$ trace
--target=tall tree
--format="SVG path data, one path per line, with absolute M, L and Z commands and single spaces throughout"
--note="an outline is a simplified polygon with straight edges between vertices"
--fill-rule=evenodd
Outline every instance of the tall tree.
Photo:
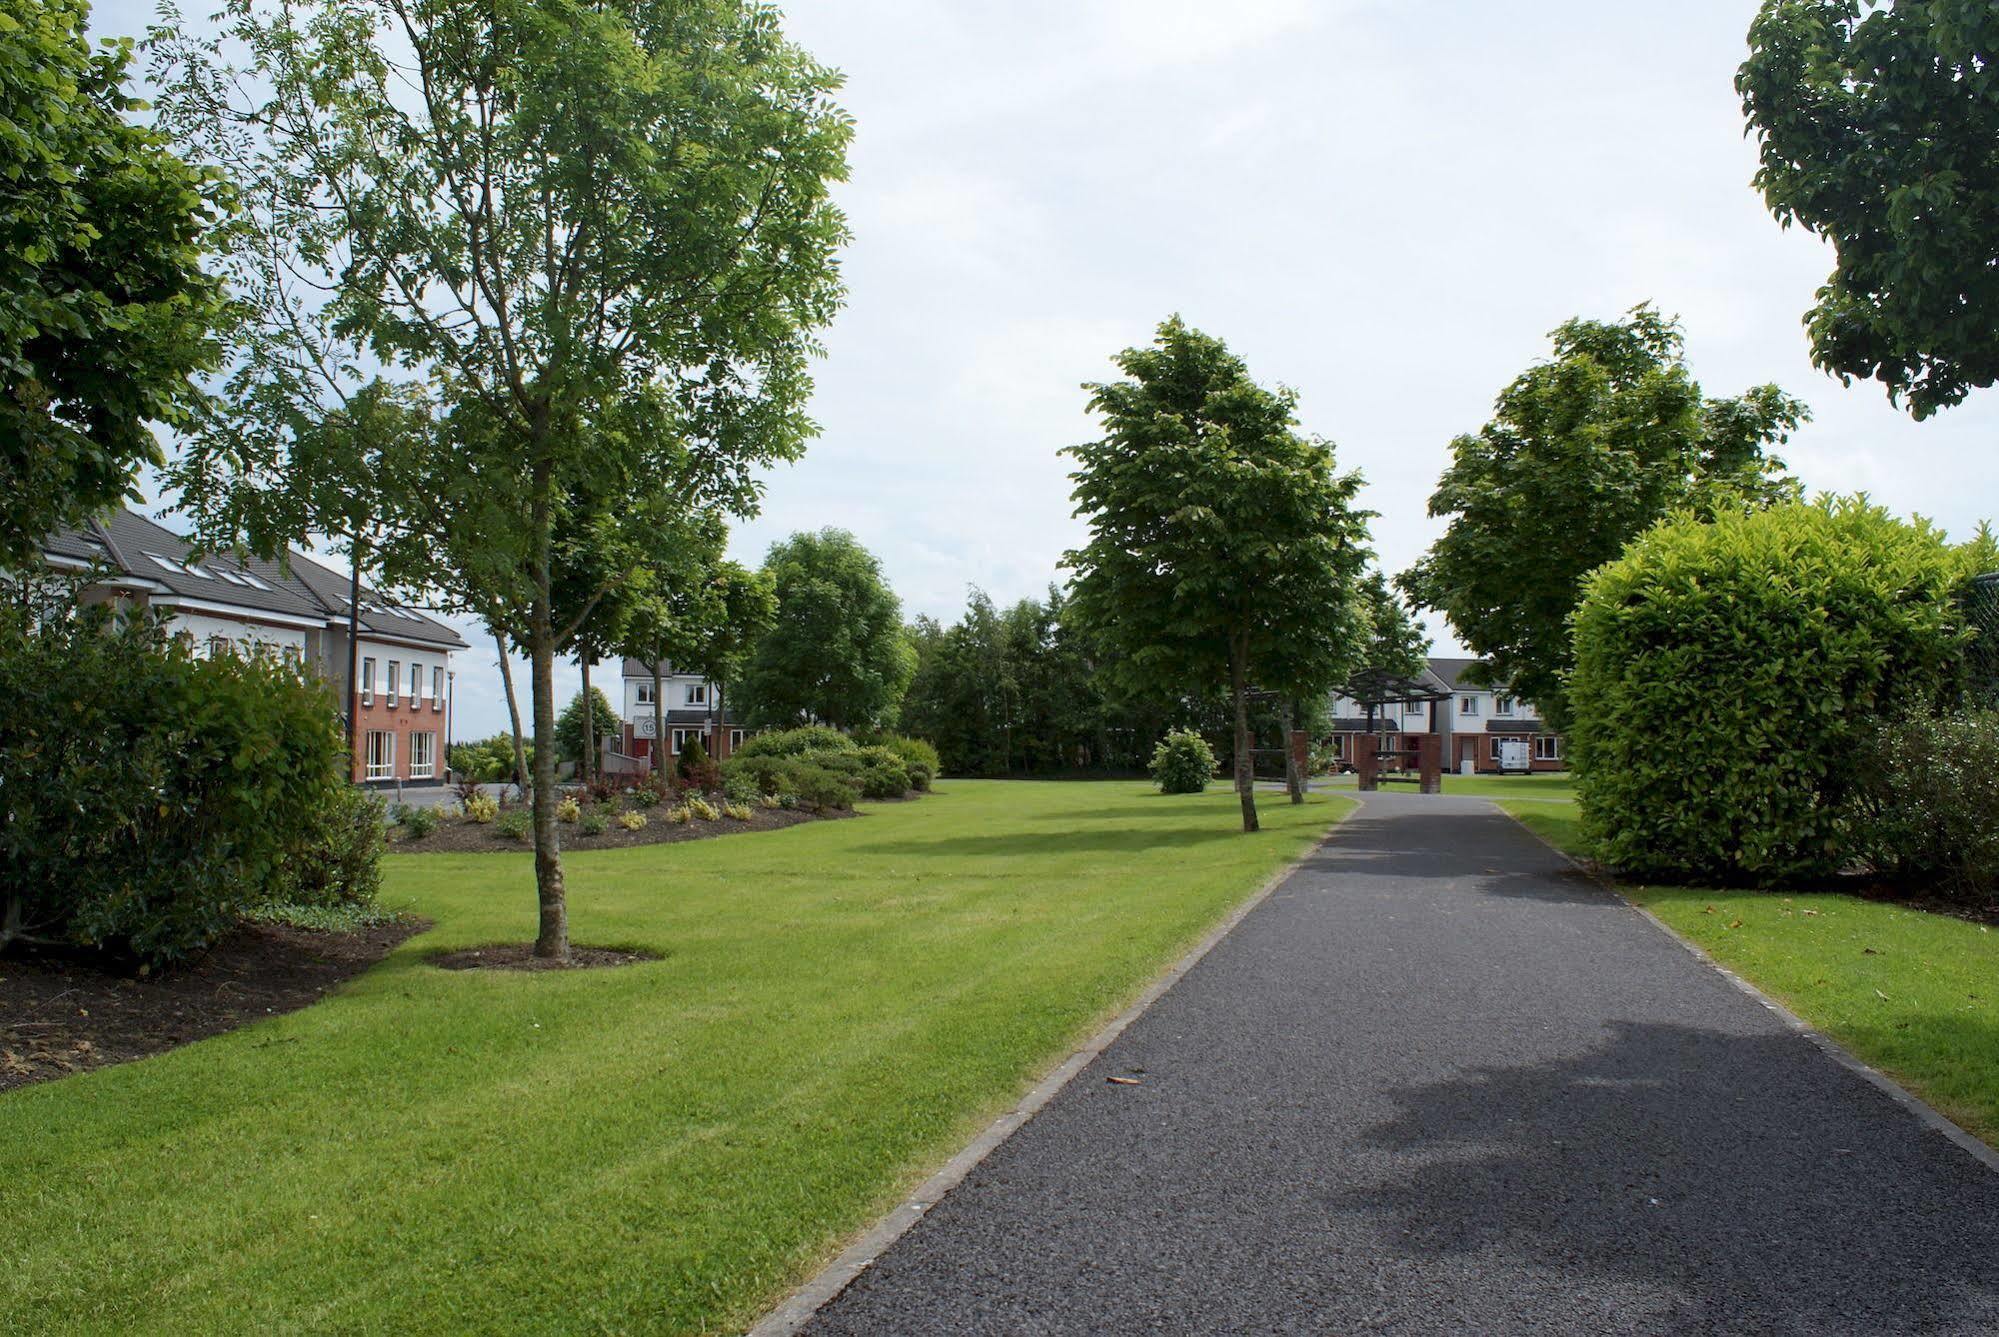
M 1750 52 L 1736 83 L 1762 155 L 1756 184 L 1782 224 L 1797 223 L 1833 244 L 1836 266 L 1806 318 L 1815 363 L 1845 380 L 1875 378 L 1920 420 L 1999 379 L 1999 160 L 1999 7 L 1977 0 L 1765 0 L 1749 31 Z
M 828 528 L 814 533 L 798 533 L 772 547 L 761 570 L 771 582 L 776 607 L 770 630 L 761 637 L 743 665 L 737 694 L 752 727 L 782 727 L 814 721 L 845 729 L 882 725 L 893 719 L 915 669 L 915 654 L 903 630 L 899 601 L 885 580 L 878 560 L 848 531 Z
M 617 0 L 586 8 L 532 0 L 227 0 L 222 38 L 208 43 L 169 32 L 159 44 L 163 111 L 189 147 L 212 152 L 261 206 L 241 245 L 265 247 L 324 294 L 293 306 L 297 321 L 360 342 L 370 357 L 421 376 L 438 403 L 436 447 L 412 462 L 410 490 L 428 501 L 425 525 L 389 538 L 384 564 L 407 580 L 434 580 L 451 600 L 507 623 L 522 615 L 530 667 L 539 956 L 567 957 L 567 916 L 555 814 L 553 660 L 580 620 L 556 606 L 558 525 L 582 498 L 626 530 L 655 521 L 660 501 L 747 515 L 758 502 L 757 467 L 799 455 L 809 437 L 807 361 L 842 295 L 834 257 L 847 232 L 828 190 L 843 175 L 852 122 L 830 99 L 839 78 L 784 38 L 774 10 L 755 0 Z
M 216 335 L 230 319 L 221 284 L 202 268 L 213 226 L 227 206 L 222 177 L 191 165 L 173 152 L 168 137 L 126 119 L 143 105 L 123 91 L 132 48 L 125 40 L 92 47 L 83 0 L 0 0 L 0 143 L 4 143 L 4 187 L 0 187 L 0 473 L 0 568 L 29 559 L 53 528 L 77 523 L 131 495 L 137 470 L 163 460 L 149 423 L 180 424 L 200 397 L 192 378 L 219 363 Z
M 1797 491 L 1767 450 L 1809 416 L 1804 406 L 1772 386 L 1754 388 L 1738 399 L 1708 400 L 1685 365 L 1679 325 L 1643 304 L 1618 323 L 1572 319 L 1553 333 L 1553 358 L 1526 371 L 1499 394 L 1492 422 L 1452 442 L 1452 459 L 1429 503 L 1430 516 L 1449 519 L 1447 530 L 1398 582 L 1417 604 L 1445 613 L 1463 641 L 1489 664 L 1490 672 L 1557 722 L 1565 717 L 1564 683 L 1573 659 L 1567 626 L 1584 577 L 1658 520 L 1683 506 L 1712 511 L 1760 506 Z
M 1356 586 L 1368 557 L 1365 513 L 1353 505 L 1361 476 L 1336 473 L 1332 447 L 1297 432 L 1295 392 L 1262 388 L 1221 341 L 1191 328 L 1176 316 L 1160 327 L 1153 345 L 1125 350 L 1115 360 L 1129 379 L 1086 386 L 1104 426 L 1103 439 L 1073 447 L 1076 512 L 1090 524 L 1089 544 L 1068 554 L 1074 613 L 1114 651 L 1111 671 L 1137 688 L 1197 695 L 1225 684 L 1232 703 L 1236 780 L 1245 832 L 1257 831 L 1249 718 L 1252 687 L 1294 696 L 1320 695 L 1344 677 L 1366 638 Z
M 1358 667 L 1404 678 L 1414 678 L 1424 667 L 1432 644 L 1402 595 L 1391 587 L 1385 576 L 1378 570 L 1370 570 L 1359 589 L 1370 633 L 1367 648 Z

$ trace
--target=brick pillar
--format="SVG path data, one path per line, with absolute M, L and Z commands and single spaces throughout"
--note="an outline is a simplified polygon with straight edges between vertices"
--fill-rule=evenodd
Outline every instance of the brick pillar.
M 1356 751 L 1355 763 L 1359 791 L 1372 792 L 1378 788 L 1377 773 L 1379 764 L 1377 740 L 1372 736 L 1366 736 L 1361 740 L 1362 744 Z
M 1300 777 L 1309 778 L 1310 772 L 1309 741 L 1306 732 L 1302 730 L 1292 730 L 1289 736 L 1289 746 L 1292 759 Z
M 1417 746 L 1420 792 L 1424 794 L 1441 794 L 1443 739 L 1438 735 L 1433 733 L 1417 736 Z

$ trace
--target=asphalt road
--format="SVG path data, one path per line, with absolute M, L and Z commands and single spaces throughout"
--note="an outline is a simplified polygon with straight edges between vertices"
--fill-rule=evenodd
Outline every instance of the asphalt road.
M 1411 1332 L 1999 1333 L 1999 1175 L 1835 1061 L 1642 918 L 1578 876 L 1518 826 L 1479 800 L 1381 794 L 1032 1120 L 815 1319 L 812 1334 Z

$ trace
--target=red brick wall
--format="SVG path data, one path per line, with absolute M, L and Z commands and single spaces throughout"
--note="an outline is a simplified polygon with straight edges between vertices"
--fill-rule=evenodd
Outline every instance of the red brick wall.
M 365 780 L 368 736 L 370 731 L 388 731 L 395 735 L 395 781 L 442 782 L 450 733 L 450 700 L 437 709 L 429 697 L 413 698 L 403 693 L 392 707 L 383 693 L 377 692 L 370 703 L 363 703 L 358 694 L 355 705 L 353 777 L 357 782 Z M 431 774 L 412 778 L 410 773 L 411 733 L 433 732 L 436 736 Z M 390 783 L 379 778 L 375 783 Z

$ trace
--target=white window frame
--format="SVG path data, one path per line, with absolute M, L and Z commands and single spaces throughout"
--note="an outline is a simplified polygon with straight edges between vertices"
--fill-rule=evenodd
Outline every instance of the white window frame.
M 391 730 L 370 730 L 366 732 L 364 778 L 371 781 L 395 778 L 396 734 Z M 381 759 L 376 759 L 379 751 Z
M 436 735 L 435 731 L 411 731 L 410 736 L 409 767 L 409 779 L 435 779 L 437 762 Z
M 745 739 L 745 730 L 741 728 L 733 728 L 728 732 L 729 744 L 729 750 L 732 754 L 741 747 Z
M 653 681 L 648 678 L 636 681 L 636 704 L 642 706 L 650 706 L 653 702 Z
M 1403 703 L 1402 718 L 1420 718 L 1424 717 L 1428 703 L 1420 701 Z
M 373 704 L 374 698 L 376 660 L 372 657 L 363 657 L 361 661 L 361 672 L 359 690 L 361 702 L 364 706 Z
M 1478 718 L 1480 714 L 1479 705 L 1479 697 L 1475 694 L 1459 695 L 1458 702 L 1458 713 L 1461 718 Z
M 697 737 L 705 737 L 705 730 L 698 727 L 673 727 L 671 733 L 673 755 L 678 756 L 690 738 Z M 706 746 L 704 742 L 704 751 Z
M 387 672 L 385 697 L 388 705 L 394 707 L 399 703 L 400 689 L 400 661 L 391 660 L 387 662 Z
M 1511 695 L 1497 694 L 1494 700 L 1494 716 L 1499 717 L 1510 717 L 1514 714 L 1515 700 Z
M 445 669 L 441 666 L 433 666 L 431 675 L 432 695 L 432 708 L 434 712 L 441 712 L 444 707 L 445 683 Z
M 684 705 L 689 706 L 708 706 L 708 684 L 704 682 L 692 682 L 684 685 L 684 692 L 685 696 Z
M 1539 761 L 1561 761 L 1561 739 L 1559 735 L 1541 734 L 1534 737 L 1532 759 Z

